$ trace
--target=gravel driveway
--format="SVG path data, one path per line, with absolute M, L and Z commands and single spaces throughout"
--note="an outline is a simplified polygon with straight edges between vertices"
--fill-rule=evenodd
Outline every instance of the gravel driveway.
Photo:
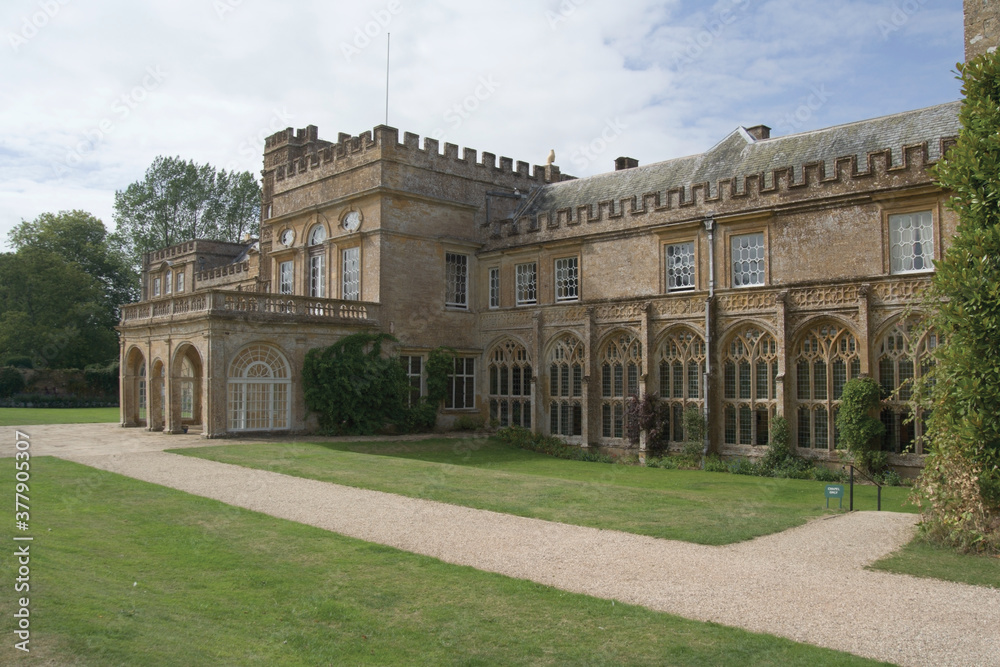
M 634 604 L 695 619 L 763 632 L 904 665 L 1000 665 L 1000 590 L 870 571 L 862 568 L 906 543 L 914 533 L 915 515 L 887 512 L 860 512 L 819 519 L 798 528 L 735 545 L 712 547 L 518 517 L 326 483 L 165 453 L 161 449 L 212 444 L 195 436 L 168 436 L 108 425 L 30 426 L 33 455 L 51 455 L 361 539 L 571 591 Z M 13 428 L 0 428 L 0 456 L 13 452 Z

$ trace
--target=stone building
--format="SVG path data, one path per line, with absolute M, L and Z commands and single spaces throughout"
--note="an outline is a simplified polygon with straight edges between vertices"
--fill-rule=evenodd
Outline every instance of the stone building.
M 301 432 L 316 426 L 305 407 L 300 379 L 305 353 L 356 331 L 392 333 L 415 392 L 425 390 L 424 364 L 431 349 L 446 344 L 458 352 L 442 422 L 469 414 L 549 433 L 581 446 L 623 447 L 626 397 L 654 392 L 669 405 L 671 442 L 681 444 L 683 410 L 696 407 L 709 418 L 708 447 L 726 456 L 760 453 L 775 415 L 787 416 L 798 453 L 818 459 L 836 459 L 835 417 L 845 381 L 867 373 L 897 394 L 882 413 L 891 463 L 902 468 L 921 465 L 921 419 L 907 420 L 907 381 L 921 373 L 921 358 L 937 339 L 920 328 L 921 294 L 958 223 L 928 171 L 958 135 L 959 102 L 773 139 L 767 126 L 740 127 L 703 154 L 644 165 L 623 156 L 608 173 L 576 180 L 553 164 L 537 166 L 420 137 L 385 126 L 324 142 L 315 126 L 275 133 L 265 141 L 261 238 L 241 246 L 194 240 L 145 257 L 142 301 L 122 308 L 122 425 L 177 432 L 193 428 L 209 438 L 250 431 Z

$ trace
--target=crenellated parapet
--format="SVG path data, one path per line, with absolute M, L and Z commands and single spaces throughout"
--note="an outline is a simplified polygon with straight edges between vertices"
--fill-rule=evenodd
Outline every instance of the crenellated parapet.
M 665 188 L 633 193 L 623 192 L 621 197 L 587 202 L 584 188 L 582 196 L 563 196 L 558 190 L 566 185 L 552 186 L 553 196 L 538 199 L 523 208 L 524 215 L 488 221 L 492 245 L 501 246 L 511 242 L 534 242 L 528 238 L 510 239 L 518 236 L 560 237 L 582 233 L 580 226 L 602 223 L 628 227 L 653 223 L 660 224 L 688 219 L 706 211 L 721 215 L 802 202 L 815 202 L 825 197 L 846 196 L 932 184 L 928 170 L 956 141 L 955 137 L 939 138 L 932 148 L 927 141 L 904 145 L 896 152 L 888 148 L 857 155 L 846 155 L 827 160 L 816 160 L 796 166 L 788 165 L 761 172 L 736 175 L 711 182 L 665 183 Z M 615 178 L 614 173 L 590 178 Z M 569 184 L 573 188 L 588 178 Z
M 480 180 L 492 181 L 507 178 L 513 181 L 522 181 L 526 186 L 558 182 L 573 178 L 562 174 L 557 166 L 532 165 L 488 152 L 465 148 L 446 142 L 442 147 L 437 139 L 417 135 L 409 132 L 404 133 L 402 143 L 397 128 L 381 125 L 355 136 L 340 132 L 336 144 L 320 140 L 315 126 L 297 130 L 288 128 L 267 138 L 265 145 L 265 171 L 273 170 L 275 182 L 303 180 L 308 181 L 354 167 L 361 163 L 384 159 L 396 161 L 438 172 Z

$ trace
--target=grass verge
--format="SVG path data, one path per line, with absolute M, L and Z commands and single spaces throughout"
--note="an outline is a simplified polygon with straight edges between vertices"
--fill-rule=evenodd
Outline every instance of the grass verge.
M 237 445 L 176 450 L 175 453 L 313 479 L 517 515 L 711 545 L 728 544 L 788 529 L 825 513 L 824 484 L 816 481 L 764 478 L 697 471 L 655 469 L 632 466 L 568 461 L 516 448 L 497 439 L 473 438 L 393 442 L 292 443 Z M 883 508 L 895 511 L 915 511 L 906 502 L 907 489 L 886 487 L 883 492 Z M 855 487 L 855 509 L 875 509 L 875 487 Z
M 51 424 L 97 423 L 111 423 L 118 422 L 120 417 L 119 408 L 0 408 L 0 426 L 42 425 Z
M 1000 557 L 961 554 L 951 549 L 933 544 L 922 538 L 918 537 L 895 553 L 871 565 L 871 569 L 889 572 L 944 580 L 1000 589 Z
M 402 552 L 56 459 L 43 457 L 32 460 L 32 535 L 30 566 L 31 655 L 22 654 L 9 643 L 0 648 L 0 663 L 36 662 L 65 665 L 108 664 L 206 665 L 222 664 L 537 665 L 703 665 L 732 664 L 821 666 L 876 664 L 847 654 L 580 595 Z M 15 576 L 14 558 L 0 560 L 0 577 L 11 583 Z M 15 595 L 0 595 L 0 614 L 11 619 Z M 0 535 L 11 545 L 9 528 Z

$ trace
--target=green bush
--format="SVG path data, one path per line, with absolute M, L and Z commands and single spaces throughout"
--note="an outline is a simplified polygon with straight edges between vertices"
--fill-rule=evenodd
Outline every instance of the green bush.
M 454 429 L 460 431 L 475 431 L 483 428 L 485 424 L 485 420 L 480 415 L 462 415 L 455 419 L 453 426 Z
M 312 349 L 306 355 L 302 375 L 306 407 L 318 413 L 321 430 L 329 434 L 372 434 L 386 425 L 409 422 L 412 413 L 406 404 L 410 389 L 405 372 L 397 359 L 382 356 L 382 342 L 396 340 L 392 335 L 362 332 L 348 336 L 328 347 Z
M 525 428 L 513 426 L 498 430 L 495 436 L 503 441 L 519 448 L 564 459 L 571 460 L 606 463 L 613 463 L 614 459 L 610 456 L 591 449 L 567 445 L 557 438 L 534 433 Z
M 0 369 L 0 398 L 8 398 L 24 390 L 25 385 L 24 380 L 20 372 L 12 366 L 5 366 Z
M 841 469 L 834 469 L 821 465 L 816 465 L 813 469 L 813 476 L 818 481 L 830 483 L 842 482 L 846 480 L 847 475 L 846 472 Z
M 29 369 L 33 369 L 33 363 L 31 357 L 26 356 L 13 355 L 4 360 L 3 365 L 18 368 Z
M 836 419 L 836 425 L 839 430 L 841 441 L 850 453 L 858 467 L 870 475 L 881 474 L 886 468 L 888 459 L 885 452 L 880 451 L 880 440 L 886 428 L 881 421 L 870 414 L 879 408 L 881 401 L 881 387 L 877 381 L 869 377 L 850 379 L 845 385 L 841 397 L 840 409 Z
M 705 458 L 704 470 L 707 472 L 721 472 L 725 473 L 729 472 L 729 468 L 719 455 L 715 454 L 711 454 Z
M 728 465 L 729 472 L 733 474 L 756 476 L 767 476 L 762 474 L 763 470 L 760 463 L 751 459 L 742 457 L 739 457 L 730 461 Z

